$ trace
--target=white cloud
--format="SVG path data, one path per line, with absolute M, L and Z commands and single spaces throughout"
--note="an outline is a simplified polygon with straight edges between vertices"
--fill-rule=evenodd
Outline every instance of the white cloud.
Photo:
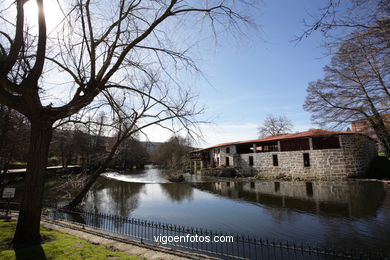
M 203 125 L 200 127 L 202 130 L 204 142 L 200 144 L 203 147 L 205 147 L 222 143 L 255 139 L 257 138 L 257 125 L 253 123 L 247 123 L 243 124 L 217 124 Z
M 199 125 L 203 136 L 202 140 L 195 140 L 198 142 L 192 145 L 198 147 L 205 147 L 212 146 L 218 144 L 230 142 L 250 140 L 258 138 L 257 133 L 257 129 L 258 125 L 254 123 L 246 123 L 244 124 L 203 124 Z M 158 126 L 152 126 L 143 131 L 147 134 L 150 141 L 160 142 L 164 142 L 172 136 L 172 132 L 169 131 Z M 316 128 L 311 125 L 303 125 L 295 125 L 293 132 L 297 132 L 306 131 L 312 128 Z
M 296 132 L 300 132 L 307 131 L 311 129 L 315 129 L 319 128 L 318 126 L 310 124 L 302 124 L 300 125 L 294 125 L 293 131 Z
M 204 124 L 198 125 L 201 131 L 203 136 L 202 140 L 196 140 L 197 143 L 193 144 L 194 146 L 199 147 L 204 147 L 211 146 L 217 144 L 237 141 L 248 140 L 257 138 L 257 125 L 253 123 L 247 123 L 245 124 Z M 164 142 L 172 136 L 172 132 L 169 131 L 158 126 L 152 126 L 144 130 L 150 141 L 160 142 Z M 141 139 L 145 140 L 144 138 Z
M 172 132 L 157 125 L 152 125 L 152 126 L 145 128 L 143 131 L 147 137 L 148 141 L 159 142 L 164 142 L 168 140 L 173 134 Z M 141 140 L 146 140 L 145 136 L 141 136 Z

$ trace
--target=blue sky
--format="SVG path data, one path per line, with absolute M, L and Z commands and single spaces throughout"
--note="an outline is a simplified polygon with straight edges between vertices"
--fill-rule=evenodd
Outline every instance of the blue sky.
M 201 66 L 212 86 L 205 81 L 199 81 L 199 103 L 206 105 L 207 110 L 203 118 L 211 118 L 214 124 L 201 126 L 203 131 L 204 139 L 198 146 L 207 146 L 225 142 L 252 139 L 258 138 L 256 128 L 268 114 L 283 115 L 289 118 L 295 126 L 294 131 L 303 131 L 317 126 L 311 124 L 310 115 L 302 109 L 306 93 L 306 88 L 309 82 L 323 77 L 322 67 L 329 62 L 329 57 L 324 56 L 325 51 L 320 46 L 323 41 L 321 34 L 317 32 L 298 43 L 292 41 L 296 36 L 304 31 L 303 19 L 310 20 L 309 13 L 318 13 L 318 9 L 325 3 L 320 1 L 304 0 L 295 1 L 279 0 L 264 0 L 255 18 L 260 28 L 256 34 L 252 31 L 248 38 L 240 42 L 233 40 L 220 43 L 213 52 L 207 52 L 207 61 Z M 151 135 L 151 140 L 163 139 L 166 135 L 160 135 L 157 139 Z
M 206 106 L 206 111 L 200 119 L 211 120 L 213 124 L 200 124 L 203 134 L 203 140 L 199 140 L 194 146 L 203 147 L 226 142 L 253 139 L 257 138 L 257 128 L 268 114 L 283 115 L 289 118 L 295 126 L 294 131 L 304 131 L 317 126 L 311 125 L 310 114 L 304 111 L 302 107 L 306 93 L 306 88 L 309 82 L 323 77 L 322 67 L 329 63 L 329 57 L 324 57 L 324 50 L 320 46 L 323 41 L 321 34 L 317 32 L 298 43 L 291 41 L 305 30 L 303 19 L 310 20 L 310 14 L 318 14 L 318 9 L 324 6 L 327 1 L 299 0 L 294 1 L 284 0 L 260 0 L 259 9 L 253 12 L 254 20 L 259 27 L 259 31 L 249 30 L 246 37 L 237 38 L 222 36 L 216 46 L 212 45 L 213 40 L 208 39 L 198 45 L 194 58 L 199 61 L 199 66 L 206 76 L 206 80 L 200 77 L 194 79 L 189 75 L 187 81 L 191 82 L 199 96 L 199 106 Z M 173 134 L 157 127 L 151 127 L 145 131 L 151 141 L 165 141 Z M 36 12 L 32 6 L 25 7 L 32 13 Z M 189 30 L 193 24 L 188 24 Z M 57 13 L 52 10 L 51 14 Z M 175 40 L 175 36 L 170 40 Z

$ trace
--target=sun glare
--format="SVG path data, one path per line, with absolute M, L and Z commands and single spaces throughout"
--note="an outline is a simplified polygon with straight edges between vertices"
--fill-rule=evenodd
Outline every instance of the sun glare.
M 53 0 L 47 0 L 45 1 L 44 2 L 44 10 L 48 32 L 52 31 L 61 21 L 63 16 L 60 8 L 59 7 L 59 3 L 61 3 L 61 1 Z M 24 6 L 25 14 L 26 18 L 31 25 L 36 25 L 37 23 L 38 8 L 35 0 L 29 0 Z

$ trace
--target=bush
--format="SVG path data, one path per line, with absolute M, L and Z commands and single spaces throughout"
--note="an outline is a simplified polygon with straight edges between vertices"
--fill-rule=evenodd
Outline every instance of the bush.
M 59 161 L 60 162 L 58 158 L 56 157 L 50 157 L 48 160 L 48 166 L 55 166 L 59 165 Z

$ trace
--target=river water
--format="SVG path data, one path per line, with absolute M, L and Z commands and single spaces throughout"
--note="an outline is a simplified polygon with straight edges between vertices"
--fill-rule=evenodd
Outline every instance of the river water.
M 105 213 L 175 224 L 257 236 L 264 238 L 304 242 L 322 246 L 350 248 L 359 248 L 365 251 L 379 250 L 390 251 L 390 186 L 383 183 L 352 180 L 341 182 L 264 181 L 244 182 L 237 182 L 187 175 L 185 183 L 169 183 L 157 168 L 149 167 L 144 170 L 132 171 L 123 174 L 112 172 L 104 174 L 88 195 L 84 205 L 86 210 L 98 213 Z
M 390 253 L 390 186 L 380 182 L 372 182 L 355 180 L 331 182 L 277 181 L 236 182 L 187 174 L 185 183 L 170 183 L 155 167 L 148 167 L 144 170 L 130 171 L 126 173 L 109 172 L 104 174 L 89 193 L 83 206 L 86 210 L 98 213 L 111 214 L 161 222 L 257 236 L 263 238 L 301 242 L 327 247 L 359 248 L 364 251 L 384 251 Z

